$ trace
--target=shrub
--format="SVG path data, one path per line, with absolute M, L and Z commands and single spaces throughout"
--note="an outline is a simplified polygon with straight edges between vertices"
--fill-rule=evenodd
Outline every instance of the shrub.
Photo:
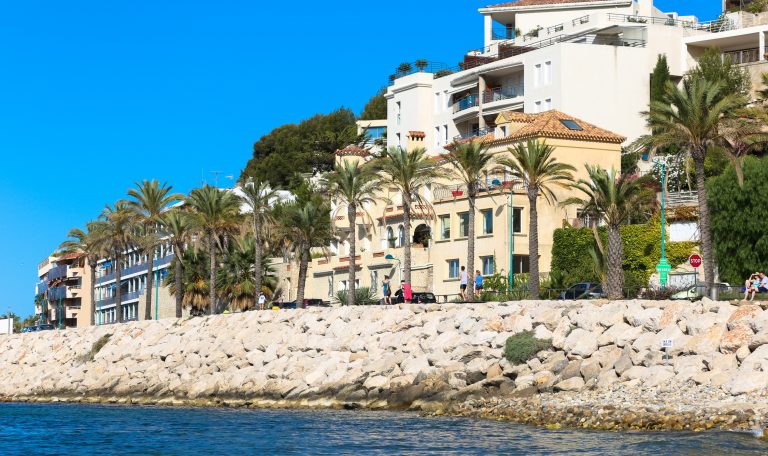
M 106 344 L 109 340 L 113 334 L 106 334 L 99 338 L 93 345 L 88 357 L 92 361 L 98 353 Z
M 513 365 L 524 363 L 531 359 L 540 351 L 552 348 L 552 341 L 549 339 L 546 340 L 536 339 L 531 331 L 525 331 L 509 337 L 505 343 L 504 354 L 505 358 Z
M 379 301 L 375 291 L 367 287 L 357 287 L 355 290 L 355 297 L 354 299 L 355 305 L 376 305 Z M 336 300 L 340 302 L 341 305 L 347 305 L 347 290 L 342 290 L 337 292 L 335 296 Z
M 640 295 L 640 299 L 653 300 L 666 300 L 670 299 L 672 295 L 680 291 L 684 291 L 685 288 L 682 289 L 673 287 L 668 287 L 663 289 L 661 288 L 649 288 L 644 290 Z

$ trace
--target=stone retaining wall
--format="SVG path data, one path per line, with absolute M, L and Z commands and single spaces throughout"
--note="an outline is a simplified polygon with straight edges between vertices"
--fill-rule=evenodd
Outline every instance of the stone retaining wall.
M 768 381 L 768 313 L 756 305 L 735 306 L 705 300 L 699 303 L 636 301 L 534 301 L 464 305 L 457 304 L 343 308 L 255 312 L 178 320 L 168 320 L 16 335 L 0 339 L 0 397 L 9 400 L 65 400 L 275 406 L 407 408 L 440 412 L 459 405 L 485 400 L 592 397 L 617 408 L 666 391 L 680 395 L 689 390 L 693 409 L 697 402 L 732 404 L 749 403 L 755 411 L 747 418 L 753 423 L 761 421 Z M 506 339 L 512 334 L 531 329 L 539 338 L 551 338 L 554 346 L 524 365 L 512 366 L 501 356 Z M 672 339 L 671 360 L 663 360 L 661 340 Z M 92 354 L 95 343 L 108 334 L 112 334 L 100 350 Z M 581 408 L 588 409 L 591 403 L 580 400 Z

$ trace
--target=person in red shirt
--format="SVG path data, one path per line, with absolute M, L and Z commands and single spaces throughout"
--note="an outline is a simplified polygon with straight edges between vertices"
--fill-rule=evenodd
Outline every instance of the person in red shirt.
M 403 290 L 403 294 L 404 302 L 407 303 L 411 303 L 412 299 L 412 291 L 411 284 L 407 283 L 403 280 L 401 280 L 401 289 Z

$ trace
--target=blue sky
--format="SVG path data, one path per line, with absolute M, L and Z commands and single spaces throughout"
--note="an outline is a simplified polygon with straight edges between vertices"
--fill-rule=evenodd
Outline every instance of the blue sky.
M 5 216 L 0 228 L 3 258 L 0 269 L 7 286 L 0 302 L 0 313 L 10 310 L 25 316 L 32 313 L 37 264 L 63 240 L 68 230 L 96 217 L 103 206 L 122 197 L 135 180 L 157 178 L 184 192 L 200 184 L 202 176 L 212 182 L 211 170 L 237 176 L 251 154 L 252 143 L 275 127 L 344 105 L 359 113 L 366 100 L 382 86 L 399 62 L 422 58 L 454 65 L 466 50 L 482 47 L 482 17 L 475 11 L 489 2 L 432 0 L 376 2 L 320 1 L 265 2 L 243 1 L 50 1 L 5 2 L 0 20 L 0 158 L 0 212 Z M 656 0 L 658 8 L 711 19 L 719 14 L 720 0 Z

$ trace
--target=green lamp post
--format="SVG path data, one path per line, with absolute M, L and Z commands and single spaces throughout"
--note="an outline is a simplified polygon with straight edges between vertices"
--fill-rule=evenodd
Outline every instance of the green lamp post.
M 662 188 L 661 205 L 661 257 L 659 262 L 656 266 L 656 270 L 659 274 L 659 282 L 662 289 L 667 288 L 669 272 L 671 271 L 671 267 L 665 255 L 665 215 L 666 203 L 665 199 L 666 189 L 666 163 L 657 161 L 655 163 L 661 165 L 661 184 Z
M 514 210 L 513 203 L 514 187 L 511 183 L 509 190 L 509 263 L 508 286 L 508 293 L 512 291 L 514 284 L 513 279 L 514 281 Z M 498 179 L 494 179 L 491 185 L 497 186 L 501 186 L 502 184 Z
M 400 260 L 392 255 L 393 254 L 387 254 L 385 257 L 385 259 L 389 260 L 393 260 L 398 262 L 398 269 L 400 277 L 399 277 L 402 281 L 402 268 Z

